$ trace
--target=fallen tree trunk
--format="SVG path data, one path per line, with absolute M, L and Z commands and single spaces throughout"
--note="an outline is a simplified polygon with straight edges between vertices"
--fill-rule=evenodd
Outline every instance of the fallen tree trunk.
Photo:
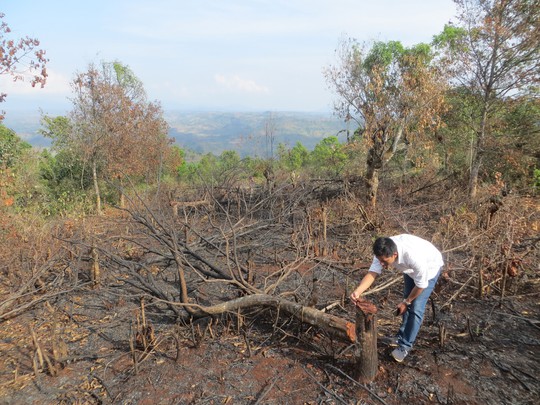
M 300 321 L 319 328 L 343 340 L 354 343 L 356 339 L 355 324 L 336 316 L 328 314 L 311 307 L 307 307 L 281 298 L 265 294 L 252 294 L 237 299 L 206 307 L 198 307 L 193 316 L 198 317 L 222 314 L 228 312 L 234 312 L 242 308 L 247 308 L 255 306 L 269 306 L 285 312 L 291 315 Z

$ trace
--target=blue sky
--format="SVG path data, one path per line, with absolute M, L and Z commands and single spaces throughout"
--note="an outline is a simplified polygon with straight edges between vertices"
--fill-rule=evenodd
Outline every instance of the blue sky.
M 150 99 L 160 101 L 164 109 L 286 111 L 331 111 L 333 99 L 321 70 L 337 61 L 334 53 L 340 38 L 351 37 L 360 41 L 381 40 L 398 40 L 407 45 L 430 41 L 456 13 L 453 0 L 145 0 L 0 0 L 0 11 L 16 37 L 27 35 L 38 38 L 50 61 L 48 65 L 49 79 L 45 89 L 31 88 L 28 83 L 13 83 L 5 76 L 0 77 L 0 91 L 8 93 L 8 99 L 0 107 L 7 112 L 23 109 L 51 114 L 70 110 L 70 82 L 76 73 L 85 71 L 90 63 L 117 60 L 129 66 L 143 83 Z

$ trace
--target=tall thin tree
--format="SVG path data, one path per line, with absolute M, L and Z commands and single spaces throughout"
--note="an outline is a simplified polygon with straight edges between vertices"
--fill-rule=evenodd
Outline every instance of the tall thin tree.
M 507 97 L 515 97 L 523 95 L 538 85 L 540 74 L 540 0 L 454 0 L 458 7 L 457 23 L 446 25 L 441 34 L 434 38 L 434 44 L 441 52 L 441 60 L 444 61 L 455 82 L 467 88 L 481 103 L 474 121 L 471 163 L 469 179 L 469 194 L 471 198 L 476 197 L 480 174 L 487 151 L 488 139 L 494 135 L 491 129 L 492 122 L 497 112 L 497 106 L 505 106 L 497 101 Z

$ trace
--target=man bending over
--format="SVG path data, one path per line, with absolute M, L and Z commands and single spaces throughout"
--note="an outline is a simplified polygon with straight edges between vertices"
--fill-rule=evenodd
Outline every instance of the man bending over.
M 412 349 L 423 320 L 426 305 L 437 281 L 444 263 L 441 252 L 431 243 L 417 236 L 405 234 L 389 237 L 380 237 L 374 243 L 373 247 L 374 259 L 368 271 L 350 297 L 353 302 L 360 302 L 364 300 L 362 294 L 368 289 L 383 270 L 392 267 L 402 272 L 404 280 L 403 299 L 396 307 L 397 314 L 402 315 L 402 322 L 396 337 L 391 339 L 390 344 L 397 347 L 390 353 L 396 361 L 402 362 Z

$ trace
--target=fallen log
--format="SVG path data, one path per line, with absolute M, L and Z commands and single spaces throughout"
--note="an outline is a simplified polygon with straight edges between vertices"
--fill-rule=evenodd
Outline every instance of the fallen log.
M 314 308 L 306 306 L 277 297 L 265 294 L 252 294 L 229 301 L 206 307 L 199 307 L 193 316 L 197 317 L 222 314 L 228 312 L 236 312 L 238 309 L 256 306 L 267 306 L 275 308 L 285 312 L 291 315 L 300 321 L 319 328 L 343 340 L 354 343 L 356 339 L 355 324 L 336 316 L 328 314 Z

